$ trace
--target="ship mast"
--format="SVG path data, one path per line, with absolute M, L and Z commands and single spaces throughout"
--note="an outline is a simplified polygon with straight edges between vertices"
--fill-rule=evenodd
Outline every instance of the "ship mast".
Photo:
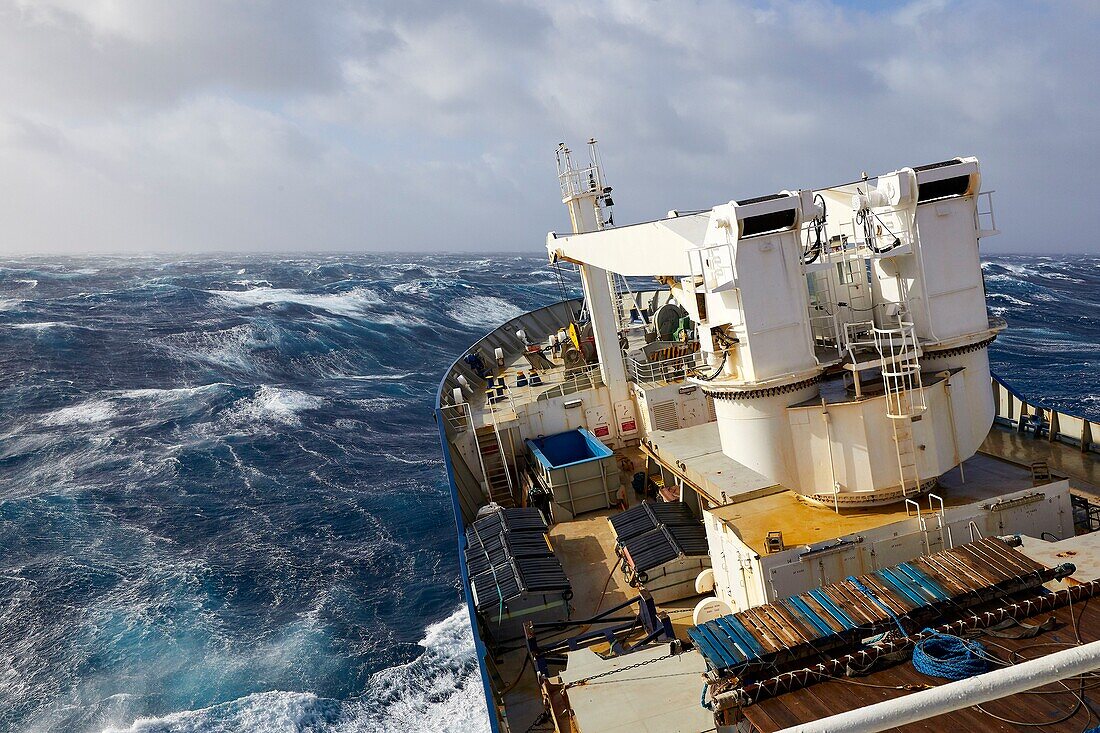
M 591 322 L 603 382 L 609 388 L 613 404 L 629 401 L 628 382 L 619 342 L 620 323 L 617 315 L 620 309 L 613 280 L 614 273 L 591 264 L 579 263 L 579 272 Z M 588 142 L 590 160 L 586 163 L 576 162 L 571 151 L 564 143 L 560 143 L 556 152 L 558 174 L 563 204 L 567 206 L 574 235 L 601 231 L 614 226 L 612 210 L 611 186 L 606 185 L 596 139 L 590 138 Z

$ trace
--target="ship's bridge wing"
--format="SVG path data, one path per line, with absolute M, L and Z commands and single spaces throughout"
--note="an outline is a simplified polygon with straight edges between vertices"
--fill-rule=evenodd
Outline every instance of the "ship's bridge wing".
M 547 247 L 551 257 L 591 265 L 627 276 L 667 276 L 684 277 L 690 275 L 688 250 L 702 245 L 712 211 L 703 212 L 581 234 L 566 235 L 548 234 Z

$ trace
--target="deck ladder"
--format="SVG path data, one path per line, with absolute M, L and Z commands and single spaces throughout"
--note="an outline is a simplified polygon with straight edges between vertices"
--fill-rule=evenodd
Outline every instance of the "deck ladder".
M 887 416 L 891 421 L 898 462 L 900 482 L 903 497 L 919 491 L 921 483 L 913 431 L 913 420 L 925 411 L 926 407 L 921 380 L 917 343 L 912 323 L 899 321 L 897 328 L 873 328 L 875 347 L 879 354 L 886 401 Z
M 483 472 L 485 490 L 490 500 L 508 508 L 516 506 L 514 495 L 512 477 L 504 451 L 494 409 L 490 409 L 492 423 L 477 429 L 475 435 Z

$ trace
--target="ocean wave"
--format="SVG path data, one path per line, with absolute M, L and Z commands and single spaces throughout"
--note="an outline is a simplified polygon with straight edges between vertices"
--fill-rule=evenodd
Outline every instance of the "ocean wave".
M 354 400 L 354 403 L 367 410 L 374 411 L 390 410 L 408 405 L 408 401 L 393 397 L 373 397 Z
M 433 292 L 437 292 L 444 291 L 459 287 L 467 288 L 472 286 L 464 285 L 459 285 L 455 279 L 434 278 L 409 281 L 400 283 L 393 286 L 393 292 L 408 295 L 427 295 Z
M 361 701 L 358 715 L 332 728 L 340 733 L 350 733 L 354 731 L 384 731 L 388 733 L 418 733 L 422 731 L 437 731 L 441 733 L 475 733 L 489 730 L 485 700 L 467 611 L 463 606 L 447 618 L 428 627 L 420 643 L 425 652 L 409 663 L 383 670 L 373 676 L 367 686 L 367 692 Z
M 124 390 L 117 393 L 118 398 L 125 399 L 154 400 L 158 401 L 167 400 L 188 399 L 203 393 L 219 391 L 232 386 L 228 383 L 221 382 L 190 387 L 162 388 L 149 388 Z
M 1086 280 L 1070 276 L 1060 272 L 1041 272 L 1038 276 L 1046 279 L 1062 281 L 1078 284 L 1082 284 L 1086 282 Z
M 10 324 L 10 328 L 21 330 L 43 331 L 54 328 L 74 327 L 73 325 L 65 322 L 51 321 L 46 322 L 38 322 Z
M 56 426 L 96 423 L 109 421 L 117 415 L 116 407 L 109 400 L 93 400 L 76 405 L 55 410 L 41 417 L 41 423 L 45 425 Z
M 985 270 L 997 267 L 1007 271 L 1013 275 L 1024 279 L 1041 274 L 1038 269 L 1017 263 L 999 259 L 995 261 L 988 261 L 981 263 L 981 268 Z
M 294 304 L 314 308 L 338 315 L 353 316 L 361 314 L 371 307 L 385 302 L 376 292 L 368 288 L 356 288 L 340 293 L 310 293 L 299 290 L 263 287 L 246 290 L 213 290 L 205 291 L 234 307 L 249 307 L 265 305 L 283 305 Z
M 242 399 L 227 411 L 226 417 L 230 422 L 260 425 L 269 422 L 285 425 L 300 425 L 299 413 L 307 410 L 318 409 L 325 404 L 324 399 L 296 390 L 265 385 L 259 388 L 251 398 Z
M 500 325 L 523 314 L 522 310 L 514 304 L 498 297 L 490 296 L 472 296 L 461 300 L 450 308 L 448 315 L 454 320 L 465 325 L 481 327 L 491 327 Z
M 102 733 L 301 733 L 320 730 L 325 723 L 332 722 L 338 711 L 334 702 L 324 700 L 311 693 L 272 691 L 253 694 L 243 698 L 201 709 L 172 713 L 164 716 L 139 718 L 127 727 L 106 727 Z
M 410 662 L 381 670 L 370 677 L 361 696 L 342 701 L 321 697 L 312 692 L 292 691 L 271 691 L 255 693 L 224 703 L 152 717 L 139 717 L 132 722 L 107 726 L 102 733 L 365 733 L 419 733 L 424 730 L 445 733 L 478 733 L 489 729 L 487 714 L 468 615 L 463 606 L 446 618 L 429 626 L 419 644 L 424 651 Z
M 414 373 L 399 373 L 397 374 L 372 374 L 350 375 L 345 375 L 345 378 L 358 381 L 402 381 L 415 376 Z
M 987 297 L 987 301 L 993 300 L 998 301 L 1003 301 L 1015 306 L 1026 307 L 1030 307 L 1032 304 L 1014 296 L 1004 293 L 990 293 Z
M 255 329 L 251 324 L 245 323 L 222 329 L 190 331 L 170 335 L 154 342 L 181 361 L 188 362 L 196 360 L 240 371 L 252 372 L 256 369 L 251 357 L 251 348 L 263 339 L 257 338 Z

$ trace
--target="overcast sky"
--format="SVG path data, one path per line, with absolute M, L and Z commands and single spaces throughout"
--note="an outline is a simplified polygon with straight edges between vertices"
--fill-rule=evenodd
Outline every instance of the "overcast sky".
M 1092 226 L 1100 161 L 1100 3 L 913 2 L 903 5 L 821 1 L 768 3 L 557 0 L 516 2 L 424 0 L 354 2 L 231 0 L 0 0 L 0 249 L 19 253 L 236 250 L 540 250 L 546 231 L 568 227 L 556 185 L 553 152 L 562 139 L 579 149 L 590 135 L 599 138 L 620 224 L 778 190 L 815 187 L 958 155 L 980 156 L 985 189 L 994 189 L 999 236 L 982 244 L 987 251 L 1100 251 Z

